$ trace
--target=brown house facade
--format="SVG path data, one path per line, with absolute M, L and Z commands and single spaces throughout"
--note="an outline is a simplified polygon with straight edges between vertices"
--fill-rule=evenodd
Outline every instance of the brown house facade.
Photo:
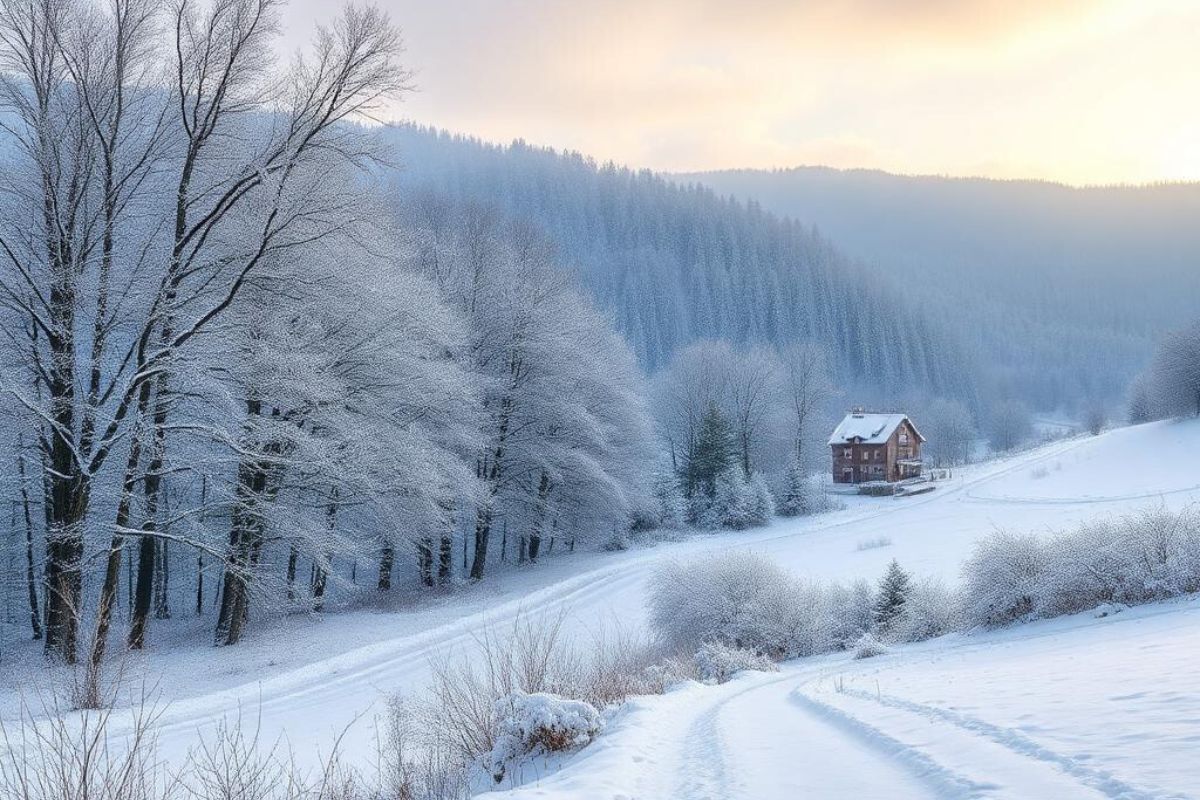
M 925 439 L 906 415 L 897 413 L 870 413 L 856 409 L 846 416 L 831 435 L 829 442 L 832 452 L 832 475 L 834 483 L 853 484 L 871 482 L 895 482 L 919 476 L 922 470 L 921 447 Z

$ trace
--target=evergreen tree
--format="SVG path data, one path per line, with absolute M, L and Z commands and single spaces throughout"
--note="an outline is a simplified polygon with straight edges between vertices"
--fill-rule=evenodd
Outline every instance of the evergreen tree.
M 755 526 L 768 524 L 776 512 L 776 503 L 764 476 L 757 472 L 750 478 L 749 485 L 751 508 L 749 523 Z
M 739 465 L 732 463 L 716 477 L 711 497 L 703 492 L 697 494 L 698 507 L 694 504 L 696 523 L 705 528 L 724 528 L 734 530 L 742 530 L 754 524 L 754 499 L 752 490 Z
M 653 505 L 649 515 L 651 518 L 644 527 L 672 529 L 682 527 L 685 521 L 687 506 L 680 485 L 678 477 L 667 465 L 655 472 L 652 485 Z
M 785 517 L 792 517 L 810 514 L 814 509 L 811 495 L 812 489 L 807 474 L 798 460 L 794 457 L 789 463 L 786 473 L 783 494 L 777 508 L 777 513 Z
M 902 612 L 911 588 L 911 580 L 907 572 L 901 568 L 894 558 L 880 582 L 874 606 L 874 621 L 877 632 L 886 634 Z
M 685 475 L 688 497 L 694 496 L 698 491 L 713 497 L 716 489 L 718 477 L 725 473 L 733 461 L 735 449 L 731 426 L 716 404 L 711 402 L 705 414 L 685 467 Z

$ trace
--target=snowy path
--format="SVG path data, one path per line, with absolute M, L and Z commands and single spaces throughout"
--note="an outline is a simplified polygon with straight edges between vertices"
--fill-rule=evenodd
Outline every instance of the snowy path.
M 1188 666 L 1200 652 L 1200 599 L 1138 609 L 1100 620 L 1084 617 L 1050 621 L 992 634 L 950 637 L 863 662 L 841 655 L 788 664 L 781 674 L 745 674 L 718 688 L 692 685 L 664 697 L 639 700 L 634 714 L 618 718 L 598 741 L 549 778 L 500 794 L 507 800 L 577 800 L 677 798 L 681 800 L 791 800 L 795 798 L 956 798 L 1110 800 L 1162 800 L 1192 797 L 1200 779 L 1194 751 L 1200 736 L 1200 704 Z M 1048 676 L 1069 677 L 1067 688 L 1050 689 L 1062 702 L 1047 702 L 1045 693 L 1028 689 Z M 1166 654 L 1152 665 L 1131 657 L 1123 645 L 1136 653 L 1154 647 Z M 1089 670 L 1072 669 L 1080 656 L 1089 662 Z M 1114 714 L 1123 724 L 1108 724 Z

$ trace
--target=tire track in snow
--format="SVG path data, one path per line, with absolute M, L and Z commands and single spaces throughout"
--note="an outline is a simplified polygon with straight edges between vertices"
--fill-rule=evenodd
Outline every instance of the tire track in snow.
M 977 782 L 948 768 L 921 751 L 915 749 L 855 716 L 806 694 L 798 687 L 788 694 L 789 701 L 795 706 L 889 759 L 932 788 L 939 798 L 970 800 L 986 796 L 996 785 Z
M 982 737 L 1016 754 L 1050 764 L 1113 800 L 1162 800 L 1166 797 L 1177 798 L 1178 794 L 1169 796 L 1139 788 L 1117 778 L 1106 771 L 1090 767 L 1038 743 L 1016 730 L 996 725 L 964 713 L 903 699 L 880 693 L 873 694 L 852 688 L 842 690 L 847 695 L 884 706 L 914 713 L 936 722 L 949 724 L 972 735 Z

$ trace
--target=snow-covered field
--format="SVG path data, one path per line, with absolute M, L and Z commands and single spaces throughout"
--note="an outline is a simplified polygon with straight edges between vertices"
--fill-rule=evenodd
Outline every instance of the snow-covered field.
M 692 684 L 661 697 L 639 699 L 621 711 L 598 741 L 554 775 L 500 796 L 513 799 L 595 800 L 599 798 L 898 798 L 1158 798 L 1195 796 L 1200 780 L 1200 701 L 1194 665 L 1200 650 L 1200 602 L 1195 599 L 1137 608 L 1101 619 L 1080 615 L 988 634 L 956 635 L 865 661 L 853 661 L 845 654 L 796 662 L 777 674 L 747 673 L 718 688 Z
M 661 697 L 638 700 L 620 711 L 600 739 L 553 774 L 517 790 L 517 797 L 624 798 L 959 797 L 1190 797 L 1200 782 L 1200 689 L 1194 665 L 1200 654 L 1200 602 L 1188 600 L 1135 609 L 1101 620 L 1084 615 L 990 633 L 948 637 L 857 663 L 842 655 L 788 665 L 778 674 L 743 677 L 721 687 L 689 686 Z M 254 717 L 263 740 L 283 739 L 302 758 L 327 746 L 345 729 L 344 753 L 368 761 L 384 699 L 394 692 L 418 692 L 426 680 L 430 655 L 468 646 L 476 632 L 524 613 L 566 613 L 579 626 L 643 625 L 645 582 L 660 560 L 724 548 L 752 548 L 803 576 L 818 579 L 877 578 L 893 557 L 915 575 L 939 575 L 953 583 L 975 540 L 997 529 L 1051 533 L 1085 519 L 1160 505 L 1173 509 L 1200 500 L 1200 421 L 1156 423 L 1058 442 L 1002 460 L 958 471 L 933 493 L 904 499 L 850 497 L 846 510 L 748 532 L 713 535 L 629 552 L 551 561 L 540 568 L 501 575 L 492 585 L 406 611 L 349 613 L 318 620 L 291 617 L 268 630 L 255 629 L 246 644 L 220 650 L 194 643 L 156 648 L 128 669 L 154 675 L 165 704 L 160 738 L 166 755 L 183 751 L 201 731 L 229 713 Z M 9 677 L 3 706 L 11 711 L 18 684 Z M 860 549 L 859 544 L 881 539 L 891 544 Z

